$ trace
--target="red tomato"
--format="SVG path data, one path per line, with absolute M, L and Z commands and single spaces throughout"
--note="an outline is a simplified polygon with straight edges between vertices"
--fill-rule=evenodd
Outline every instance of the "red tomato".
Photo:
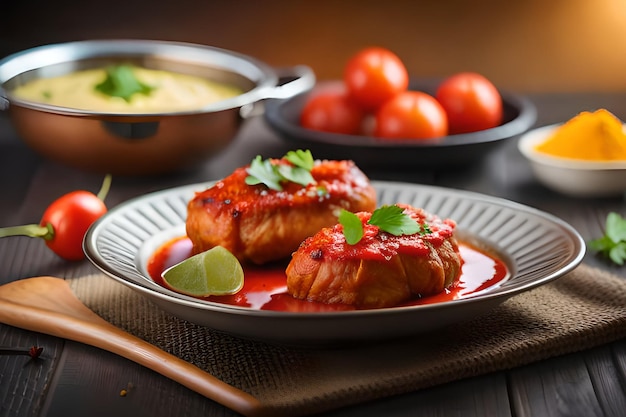
M 384 138 L 411 139 L 424 139 L 440 137 L 447 135 L 448 129 L 447 117 L 445 111 L 435 98 L 425 93 L 416 91 L 407 91 L 397 95 L 382 106 L 376 114 L 376 124 L 375 135 Z
M 443 81 L 436 92 L 436 97 L 446 111 L 448 117 L 450 133 L 455 134 L 471 132 L 492 128 L 497 126 L 502 122 L 503 112 L 502 98 L 494 85 L 481 74 L 466 72 L 454 75 Z
M 79 260 L 83 258 L 82 242 L 85 234 L 90 226 L 107 211 L 105 203 L 92 193 L 85 191 L 75 191 L 64 195 L 53 202 L 45 211 L 40 222 L 40 226 L 52 227 L 53 232 L 51 238 L 45 238 L 46 245 L 59 256 L 67 260 Z
M 408 86 L 409 79 L 407 70 L 400 58 L 390 51 L 379 47 L 371 47 L 360 51 L 349 60 L 344 70 L 344 82 L 349 93 L 361 107 L 368 111 L 373 111 L 380 107 L 383 103 L 397 94 L 406 90 Z
M 344 90 L 329 90 L 315 94 L 308 100 L 303 108 L 300 118 L 300 122 L 303 127 L 315 130 L 345 134 L 350 134 L 357 135 L 361 133 L 361 129 L 364 116 L 364 112 L 349 98 Z
M 53 202 L 45 211 L 39 224 L 32 224 L 0 228 L 0 237 L 16 236 L 20 235 L 43 239 L 51 250 L 61 257 L 67 260 L 80 260 L 84 258 L 82 243 L 88 228 L 100 217 L 108 211 L 103 201 L 109 190 L 111 182 L 111 175 L 106 175 L 100 190 L 97 195 L 86 191 L 75 191 L 64 195 Z

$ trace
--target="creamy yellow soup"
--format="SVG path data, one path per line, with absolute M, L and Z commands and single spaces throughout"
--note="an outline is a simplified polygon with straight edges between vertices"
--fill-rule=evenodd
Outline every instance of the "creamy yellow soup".
M 96 86 L 102 83 L 107 77 L 106 68 L 79 71 L 56 77 L 36 79 L 18 87 L 13 92 L 14 96 L 27 100 L 76 109 L 104 112 L 129 113 L 151 113 L 184 111 L 202 108 L 212 103 L 238 95 L 242 93 L 239 88 L 199 77 L 166 71 L 134 67 L 133 72 L 137 80 L 150 87 L 148 94 L 136 93 L 127 100 L 121 97 L 111 96 L 97 90 Z

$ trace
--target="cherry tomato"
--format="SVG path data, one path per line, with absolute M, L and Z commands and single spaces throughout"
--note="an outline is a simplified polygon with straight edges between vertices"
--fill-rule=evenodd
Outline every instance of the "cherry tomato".
M 450 133 L 455 134 L 478 131 L 498 126 L 502 122 L 503 112 L 503 107 L 501 95 L 493 84 L 485 77 L 477 73 L 465 72 L 451 76 L 441 83 L 436 93 L 436 97 L 447 113 Z
M 45 238 L 46 245 L 55 253 L 66 260 L 79 260 L 84 258 L 82 244 L 84 236 L 91 224 L 108 211 L 104 202 L 92 193 L 85 191 L 75 191 L 64 195 L 52 203 L 45 211 L 40 222 L 40 226 L 47 227 L 51 226 L 53 231 L 51 238 Z
M 329 90 L 313 95 L 306 103 L 301 113 L 300 122 L 303 127 L 310 129 L 328 132 L 357 135 L 361 133 L 362 123 L 364 119 L 364 112 L 349 98 L 344 90 Z
M 82 247 L 84 236 L 90 226 L 108 210 L 103 201 L 111 185 L 111 176 L 107 174 L 98 195 L 85 191 L 74 191 L 62 196 L 50 204 L 43 214 L 40 223 L 10 227 L 0 228 L 0 237 L 20 235 L 44 239 L 47 246 L 60 257 L 70 261 L 80 260 L 85 257 Z
M 426 139 L 439 137 L 447 135 L 448 129 L 447 117 L 445 111 L 435 98 L 425 93 L 416 91 L 407 91 L 397 95 L 382 106 L 376 114 L 376 122 L 375 135 L 384 138 L 409 139 Z
M 364 110 L 373 111 L 377 109 L 385 102 L 408 88 L 409 79 L 407 70 L 400 58 L 389 50 L 379 47 L 371 47 L 360 51 L 349 60 L 344 69 L 344 82 L 350 95 Z

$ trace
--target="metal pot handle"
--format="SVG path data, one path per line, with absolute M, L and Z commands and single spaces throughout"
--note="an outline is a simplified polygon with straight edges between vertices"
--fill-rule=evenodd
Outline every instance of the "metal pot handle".
M 264 92 L 259 101 L 242 106 L 239 113 L 242 118 L 246 119 L 261 115 L 264 111 L 264 100 L 269 99 L 287 99 L 310 90 L 314 87 L 316 80 L 315 74 L 309 66 L 302 65 L 291 67 L 283 67 L 273 68 L 279 79 L 278 85 L 268 89 Z
M 316 80 L 315 74 L 311 68 L 305 65 L 300 65 L 292 67 L 284 67 L 274 68 L 279 78 L 279 85 L 267 94 L 269 95 L 265 98 L 274 99 L 285 99 L 307 91 L 314 87 Z

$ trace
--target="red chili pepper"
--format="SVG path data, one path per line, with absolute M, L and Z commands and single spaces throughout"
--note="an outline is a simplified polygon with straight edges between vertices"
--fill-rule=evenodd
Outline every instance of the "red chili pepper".
M 59 256 L 67 260 L 80 260 L 85 257 L 82 247 L 83 238 L 89 227 L 99 218 L 108 211 L 104 201 L 111 184 L 111 175 L 106 175 L 101 188 L 97 195 L 87 191 L 74 191 L 62 196 L 50 204 L 44 213 L 39 224 L 34 224 L 3 228 L 0 228 L 0 237 L 21 235 L 32 237 L 43 238 L 50 249 Z

